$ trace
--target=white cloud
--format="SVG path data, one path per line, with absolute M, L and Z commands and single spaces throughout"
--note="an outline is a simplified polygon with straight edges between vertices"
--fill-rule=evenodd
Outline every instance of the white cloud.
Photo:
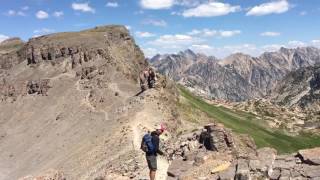
M 232 54 L 236 53 L 240 53 L 249 54 L 255 56 L 259 55 L 261 52 L 261 51 L 256 45 L 252 44 L 244 44 L 232 45 L 228 46 L 216 47 L 205 44 L 195 44 L 197 45 L 193 45 L 189 48 L 196 52 L 201 53 L 203 53 L 207 55 L 211 55 L 220 58 L 224 58 Z
M 7 13 L 8 16 L 12 16 L 16 15 L 16 12 L 13 10 L 9 10 Z
M 198 38 L 183 34 L 170 34 L 166 35 L 163 35 L 159 37 L 154 40 L 146 42 L 147 43 L 141 46 L 144 47 L 149 47 L 147 48 L 143 48 L 145 53 L 147 57 L 150 57 L 158 53 L 162 54 L 167 53 L 175 53 L 178 51 L 184 50 L 188 48 L 194 44 L 201 44 L 203 40 Z M 146 49 L 148 50 L 146 53 Z
M 303 41 L 292 40 L 294 41 L 289 41 L 288 43 L 288 47 L 293 48 L 299 47 L 306 46 L 306 43 L 302 42 Z
M 119 4 L 116 2 L 109 2 L 105 5 L 108 7 L 110 7 L 114 8 L 119 7 Z
M 239 30 L 236 30 L 232 31 L 220 31 L 221 36 L 224 37 L 231 37 L 239 34 L 242 32 Z
M 223 30 L 205 29 L 200 30 L 196 29 L 192 30 L 193 31 L 186 33 L 189 35 L 195 36 L 212 37 L 230 37 L 241 34 L 241 31 L 239 30 L 231 30 L 227 31 Z
M 279 36 L 282 34 L 278 32 L 274 32 L 268 31 L 266 32 L 264 32 L 259 35 L 264 36 L 272 37 Z
M 8 36 L 0 34 L 0 43 L 5 40 L 9 38 Z
M 46 12 L 41 10 L 36 13 L 36 17 L 39 19 L 45 19 L 49 18 L 49 14 Z
M 148 38 L 156 36 L 155 35 L 155 34 L 148 32 L 144 32 L 138 31 L 134 34 L 138 37 L 143 38 Z
M 201 45 L 196 44 L 191 46 L 194 48 L 199 49 L 211 49 L 214 48 L 210 46 L 205 44 L 199 44 Z
M 150 19 L 146 19 L 148 20 L 145 20 L 142 22 L 143 24 L 156 26 L 163 27 L 167 26 L 167 22 L 163 20 Z
M 175 4 L 182 6 L 191 7 L 197 6 L 202 3 L 206 2 L 206 0 L 175 0 Z
M 174 4 L 174 0 L 140 0 L 140 4 L 142 8 L 147 9 L 166 9 L 171 8 Z
M 190 45 L 194 44 L 198 44 L 202 42 L 203 40 L 199 38 L 190 36 L 191 35 L 178 34 L 174 34 L 176 35 L 163 35 L 159 37 L 153 41 L 149 41 L 147 44 L 155 46 L 161 49 L 169 49 L 172 51 L 175 49 L 185 49 L 189 47 Z
M 132 27 L 128 25 L 124 26 L 129 30 L 133 29 L 132 28 Z
M 233 6 L 229 4 L 220 2 L 211 2 L 204 4 L 200 4 L 200 5 L 194 8 L 188 9 L 186 10 L 181 14 L 185 17 L 210 17 L 227 15 L 227 14 L 239 11 L 242 8 L 239 6 Z
M 43 29 L 34 30 L 33 33 L 36 34 L 40 34 L 38 35 L 42 34 L 41 35 L 52 33 L 56 31 L 55 30 L 47 28 L 41 28 Z
M 27 15 L 23 12 L 22 11 L 18 11 L 17 14 L 19 16 L 25 16 Z
M 236 53 L 240 53 L 238 52 L 249 54 L 255 54 L 257 50 L 257 49 L 256 45 L 252 44 L 242 44 L 238 45 L 224 46 L 223 48 L 229 52 L 229 54 Z
M 207 55 L 212 55 L 213 52 L 215 52 L 215 48 L 209 45 L 205 44 L 196 44 L 192 45 L 188 48 L 196 52 L 200 53 L 209 54 Z
M 9 10 L 4 14 L 7 16 L 25 16 L 27 15 L 23 12 L 21 11 Z
M 71 8 L 72 6 L 72 9 L 77 11 L 86 12 L 95 13 L 95 9 L 90 6 L 88 2 L 86 3 L 72 3 Z
M 286 47 L 286 45 L 280 44 L 271 44 L 269 45 L 265 45 L 261 47 L 262 51 L 268 52 L 272 52 L 277 51 L 282 47 Z
M 314 40 L 310 41 L 313 43 L 320 43 L 320 40 Z
M 201 30 L 196 29 L 192 30 L 193 31 L 186 33 L 189 35 L 198 36 L 202 36 L 211 37 L 217 35 L 218 32 L 215 30 L 205 29 Z
M 64 14 L 64 12 L 62 11 L 55 11 L 53 14 L 53 16 L 58 18 L 63 16 Z
M 145 56 L 149 58 L 150 58 L 159 53 L 157 49 L 153 48 L 142 48 L 143 51 Z
M 289 6 L 290 6 L 287 0 L 273 0 L 272 2 L 260 4 L 260 5 L 255 6 L 249 10 L 246 14 L 248 16 L 261 16 L 271 14 L 280 14 L 285 12 L 289 10 Z
M 312 40 L 311 43 L 311 45 L 319 48 L 320 46 L 320 40 Z

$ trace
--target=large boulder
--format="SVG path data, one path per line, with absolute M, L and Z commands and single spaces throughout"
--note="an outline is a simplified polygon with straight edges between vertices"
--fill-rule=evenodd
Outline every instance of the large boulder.
M 320 165 L 320 148 L 312 148 L 314 149 L 301 150 L 298 152 L 298 156 L 300 156 L 302 160 L 306 163 L 316 165 Z

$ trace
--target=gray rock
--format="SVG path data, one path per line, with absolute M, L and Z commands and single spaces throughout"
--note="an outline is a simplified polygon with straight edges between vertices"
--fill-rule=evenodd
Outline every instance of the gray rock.
M 247 160 L 243 159 L 239 159 L 238 161 L 236 174 L 235 179 L 238 180 L 247 180 L 251 179 L 250 175 L 250 171 L 249 166 Z
M 302 171 L 302 175 L 305 177 L 312 178 L 316 178 L 320 177 L 320 166 L 314 166 L 308 165 L 304 165 L 302 169 L 303 169 Z
M 269 176 L 271 180 L 275 180 L 279 179 L 279 178 L 281 174 L 281 170 L 279 169 L 273 169 L 270 176 Z
M 184 161 L 181 159 L 177 159 L 173 161 L 172 162 L 169 167 L 167 173 L 169 177 L 173 177 L 177 178 L 181 176 L 185 173 L 189 171 L 188 170 L 192 168 L 193 164 L 189 162 L 188 164 L 188 161 Z
M 273 167 L 275 168 L 284 169 L 290 169 L 294 167 L 295 167 L 296 163 L 295 162 L 295 157 L 294 157 L 290 155 L 280 155 L 279 157 L 278 155 L 276 159 L 275 159 Z
M 306 163 L 316 165 L 320 165 L 320 148 L 312 148 L 314 149 L 301 150 L 298 152 L 298 156 L 301 158 L 304 163 Z

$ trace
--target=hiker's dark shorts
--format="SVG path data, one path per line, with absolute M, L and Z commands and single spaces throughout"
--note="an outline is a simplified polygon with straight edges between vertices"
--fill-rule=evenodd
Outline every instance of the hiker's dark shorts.
M 153 171 L 156 171 L 157 169 L 157 157 L 154 155 L 149 155 L 151 156 L 147 155 L 146 158 L 148 165 L 149 169 Z

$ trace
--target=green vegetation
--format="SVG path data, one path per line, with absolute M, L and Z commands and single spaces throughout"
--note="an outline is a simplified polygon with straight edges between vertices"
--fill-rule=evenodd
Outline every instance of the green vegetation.
M 297 136 L 292 136 L 288 135 L 284 132 L 279 130 L 273 130 L 265 126 L 263 122 L 259 121 L 254 115 L 249 113 L 231 110 L 224 107 L 220 107 L 213 105 L 207 103 L 200 98 L 193 95 L 182 87 L 179 87 L 181 94 L 191 106 L 204 112 L 210 117 L 219 122 L 224 124 L 227 127 L 231 129 L 236 133 L 247 134 L 251 135 L 255 141 L 256 145 L 260 148 L 261 147 L 272 147 L 278 150 L 279 153 L 289 153 L 294 152 L 300 149 L 310 148 L 320 146 L 320 137 L 309 134 L 301 134 Z

